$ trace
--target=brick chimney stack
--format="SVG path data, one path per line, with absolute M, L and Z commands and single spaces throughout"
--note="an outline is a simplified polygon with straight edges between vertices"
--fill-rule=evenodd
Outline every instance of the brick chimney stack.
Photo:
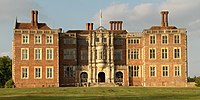
M 37 26 L 38 24 L 38 11 L 36 10 L 32 10 L 32 22 L 31 22 L 33 27 L 35 28 L 39 27 Z
M 164 27 L 168 27 L 168 16 L 169 12 L 167 11 L 161 11 L 161 26 Z
M 122 25 L 123 21 L 110 21 L 110 30 L 122 30 Z
M 86 23 L 86 30 L 93 30 L 93 23 Z

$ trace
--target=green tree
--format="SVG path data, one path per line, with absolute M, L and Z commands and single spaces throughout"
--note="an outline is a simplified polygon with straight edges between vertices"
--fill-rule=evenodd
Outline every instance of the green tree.
M 11 58 L 10 58 L 7 56 L 2 56 L 4 57 L 0 57 L 0 87 L 4 87 L 5 83 L 10 79 L 12 78 L 12 62 Z
M 198 87 L 200 87 L 200 76 L 196 78 L 195 81 L 196 84 L 194 84 Z

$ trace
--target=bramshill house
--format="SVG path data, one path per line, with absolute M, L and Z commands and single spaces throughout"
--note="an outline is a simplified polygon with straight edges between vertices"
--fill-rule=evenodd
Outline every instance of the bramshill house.
M 12 68 L 12 77 L 17 88 L 47 87 L 83 86 L 147 86 L 147 87 L 151 86 L 155 87 L 160 86 L 180 86 L 182 87 L 187 86 L 188 64 L 187 55 L 187 32 L 185 28 L 178 28 L 175 26 L 170 26 L 168 23 L 168 19 L 169 11 L 161 11 L 161 26 L 155 26 L 145 29 L 141 32 L 130 32 L 123 28 L 123 21 L 109 21 L 110 27 L 106 28 L 101 25 L 101 16 L 100 19 L 100 23 L 99 27 L 94 28 L 94 23 L 86 23 L 86 29 L 82 30 L 72 30 L 64 31 L 61 29 L 53 29 L 45 23 L 40 23 L 38 20 L 38 11 L 33 10 L 31 13 L 31 22 L 24 23 L 16 21 L 14 29 L 14 38 L 12 44 L 13 65 Z

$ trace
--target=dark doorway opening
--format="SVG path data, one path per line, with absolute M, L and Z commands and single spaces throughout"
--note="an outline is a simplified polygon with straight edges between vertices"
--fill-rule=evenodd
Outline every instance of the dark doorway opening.
M 105 82 L 105 73 L 103 72 L 99 72 L 98 77 L 98 82 Z
M 80 75 L 81 80 L 81 84 L 83 82 L 87 82 L 88 76 L 89 75 L 85 72 L 82 72 Z

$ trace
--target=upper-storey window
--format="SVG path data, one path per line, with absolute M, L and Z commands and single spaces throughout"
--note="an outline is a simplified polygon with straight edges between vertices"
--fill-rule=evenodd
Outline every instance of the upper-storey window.
M 35 60 L 41 60 L 42 58 L 42 48 L 34 48 L 34 56 Z
M 76 59 L 76 50 L 74 49 L 64 49 L 64 59 Z
M 29 49 L 27 48 L 21 48 L 21 60 L 28 60 L 29 58 Z
M 150 35 L 150 44 L 155 44 L 156 42 L 156 36 L 154 35 Z
M 122 58 L 122 50 L 114 50 L 114 60 L 121 60 Z
M 128 59 L 139 59 L 139 49 L 128 49 Z
M 41 44 L 42 42 L 42 36 L 40 35 L 35 35 L 35 44 Z
M 46 35 L 46 44 L 53 44 L 53 35 Z
M 23 34 L 22 37 L 22 44 L 29 44 L 29 35 L 27 34 Z
M 49 60 L 53 60 L 53 57 L 54 53 L 53 48 L 46 48 L 46 59 Z
M 168 42 L 168 36 L 166 35 L 162 35 L 162 44 L 167 44 Z
M 140 43 L 140 39 L 128 39 L 128 44 L 139 44 Z
M 174 58 L 177 59 L 181 58 L 181 50 L 178 46 L 178 48 L 174 48 Z
M 81 60 L 88 60 L 88 51 L 86 50 L 81 50 Z
M 87 40 L 85 39 L 78 39 L 78 43 L 79 45 L 83 45 L 87 46 L 88 44 Z
M 103 38 L 103 43 L 106 43 L 107 42 L 107 38 Z
M 149 51 L 149 55 L 150 59 L 155 59 L 156 57 L 156 49 L 152 48 L 150 48 Z
M 162 55 L 162 59 L 167 59 L 168 57 L 168 49 L 167 48 L 163 48 L 161 49 Z
M 179 34 L 175 34 L 174 37 L 174 44 L 179 44 L 180 42 L 180 35 Z
M 119 38 L 115 39 L 114 40 L 114 44 L 117 45 L 123 45 L 123 40 Z
M 76 44 L 76 39 L 72 38 L 65 38 L 64 40 L 64 44 Z
M 95 42 L 99 42 L 99 38 L 95 38 Z

